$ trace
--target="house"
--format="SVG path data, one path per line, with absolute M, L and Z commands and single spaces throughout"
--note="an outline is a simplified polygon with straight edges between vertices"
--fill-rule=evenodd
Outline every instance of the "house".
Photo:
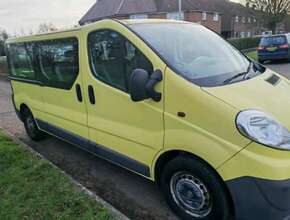
M 182 0 L 182 12 L 183 13 L 179 14 L 178 9 L 178 0 L 109 0 L 97 0 L 95 4 L 91 8 L 83 17 L 79 22 L 81 26 L 82 25 L 102 19 L 107 18 L 130 19 L 148 18 L 169 19 L 177 19 L 200 23 L 201 24 L 217 32 L 217 33 L 221 33 L 221 15 L 218 11 L 212 10 L 214 9 L 211 4 L 205 4 L 201 3 L 206 0 Z
M 184 20 L 199 23 L 209 28 L 227 38 L 236 38 L 251 37 L 256 35 L 260 35 L 263 31 L 267 30 L 260 16 L 259 12 L 252 8 L 246 7 L 244 5 L 226 0 L 182 0 L 181 11 L 179 14 L 179 0 L 96 0 L 96 2 L 90 9 L 81 19 L 79 22 L 82 25 L 102 19 L 107 18 L 130 19 L 159 18 L 157 19 L 171 19 Z M 285 31 L 285 26 L 282 22 L 278 27 L 280 31 Z

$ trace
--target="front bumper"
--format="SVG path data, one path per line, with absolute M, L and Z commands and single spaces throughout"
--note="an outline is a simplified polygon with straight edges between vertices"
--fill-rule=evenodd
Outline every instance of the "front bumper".
M 244 177 L 236 179 L 227 182 L 227 185 L 231 193 L 235 208 L 236 220 L 250 220 L 254 219 L 273 220 L 290 220 L 290 179 L 277 181 L 271 180 L 267 180 L 250 177 Z
M 234 203 L 237 220 L 250 220 L 254 219 L 273 220 L 290 220 L 290 151 L 284 151 L 271 148 L 256 143 L 252 143 L 223 165 L 217 169 L 219 173 L 225 181 L 231 194 Z
M 272 53 L 274 54 L 268 53 L 261 53 L 263 54 L 258 54 L 258 58 L 261 60 L 274 60 L 289 59 L 290 57 L 288 53 L 276 53 L 278 54 Z

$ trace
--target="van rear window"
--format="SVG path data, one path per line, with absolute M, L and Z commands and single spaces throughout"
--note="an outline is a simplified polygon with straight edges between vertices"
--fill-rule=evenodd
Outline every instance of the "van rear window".
M 36 78 L 33 66 L 33 55 L 32 48 L 31 44 L 24 43 L 20 43 L 18 44 L 8 45 L 9 56 L 10 66 L 10 73 L 12 77 L 15 77 L 19 78 L 32 80 Z
M 262 38 L 261 43 L 260 45 L 263 46 L 278 45 L 282 45 L 287 43 L 286 37 L 284 36 L 274 36 L 272 37 L 268 37 Z
M 30 80 L 40 82 L 49 87 L 64 89 L 70 89 L 78 76 L 79 70 L 78 41 L 76 38 L 68 38 L 66 39 L 60 39 L 41 41 L 11 44 L 7 45 L 8 59 L 9 61 L 10 73 L 12 77 L 25 80 Z

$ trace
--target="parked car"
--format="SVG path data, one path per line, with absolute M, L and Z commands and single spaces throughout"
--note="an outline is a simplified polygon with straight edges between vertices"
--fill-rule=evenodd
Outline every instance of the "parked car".
M 290 214 L 290 98 L 290 82 L 282 76 L 250 60 L 215 33 L 200 25 L 182 21 L 154 20 L 105 20 L 68 31 L 8 40 L 6 45 L 11 75 L 12 98 L 17 114 L 22 121 L 30 138 L 37 141 L 45 138 L 45 134 L 50 134 L 158 183 L 164 193 L 169 205 L 181 219 L 205 220 L 252 219 L 272 220 L 277 219 L 286 219 Z
M 266 37 L 269 36 L 270 36 L 274 33 L 271 31 L 264 31 L 263 33 L 262 31 L 262 36 Z
M 280 60 L 282 59 L 286 60 L 290 60 L 290 35 L 289 33 L 287 34 L 282 34 L 264 37 L 261 40 L 258 49 L 258 58 L 260 63 L 262 63 L 265 61 L 270 60 Z

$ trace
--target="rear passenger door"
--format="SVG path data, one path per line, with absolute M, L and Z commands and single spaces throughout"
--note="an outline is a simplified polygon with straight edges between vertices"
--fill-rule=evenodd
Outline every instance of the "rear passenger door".
M 136 36 L 124 27 L 117 31 L 113 30 L 114 24 L 112 24 L 109 29 L 104 29 L 90 32 L 88 35 L 88 55 L 89 57 L 88 74 L 86 74 L 86 84 L 88 91 L 88 123 L 90 136 L 91 140 L 107 148 L 101 148 L 97 151 L 110 160 L 132 170 L 147 176 L 149 175 L 149 168 L 154 157 L 159 150 L 163 148 L 163 137 L 164 133 L 163 120 L 163 101 L 159 102 L 148 100 L 138 103 L 133 102 L 130 97 L 129 90 L 130 77 L 134 69 L 145 69 L 149 74 L 158 69 L 164 72 L 165 66 L 153 52 Z M 163 92 L 163 81 L 156 86 L 157 91 Z
M 79 58 L 79 40 L 75 37 L 68 37 L 61 39 L 55 39 L 38 42 L 39 57 L 38 55 L 40 72 L 45 86 L 42 88 L 42 93 L 44 104 L 42 111 L 42 115 L 41 119 L 38 119 L 38 125 L 43 129 L 53 134 L 74 142 L 79 139 L 76 137 L 88 138 L 87 118 L 86 107 L 82 95 L 82 90 L 83 86 Z

